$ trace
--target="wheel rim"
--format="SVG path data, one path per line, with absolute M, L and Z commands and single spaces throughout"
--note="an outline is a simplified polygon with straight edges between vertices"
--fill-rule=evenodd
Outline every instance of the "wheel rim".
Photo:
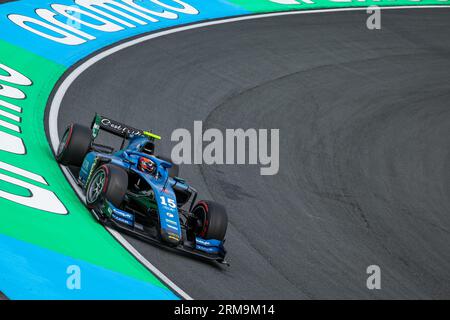
M 66 130 L 62 139 L 59 145 L 57 152 L 57 156 L 59 157 L 63 152 L 66 146 L 67 141 L 70 133 L 70 130 Z
M 91 204 L 97 201 L 101 194 L 103 190 L 105 182 L 105 173 L 102 169 L 93 177 L 91 183 L 89 184 L 89 188 L 87 193 L 86 198 L 87 203 Z

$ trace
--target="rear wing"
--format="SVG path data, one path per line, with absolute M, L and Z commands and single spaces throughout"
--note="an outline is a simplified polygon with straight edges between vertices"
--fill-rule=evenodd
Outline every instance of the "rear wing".
M 132 127 L 121 123 L 106 117 L 96 114 L 91 124 L 92 136 L 93 139 L 96 139 L 101 129 L 112 134 L 120 137 L 124 139 L 124 140 L 129 139 L 135 136 L 144 136 L 148 138 L 153 141 L 162 139 L 161 137 L 155 134 L 150 131 L 146 131 L 138 129 Z

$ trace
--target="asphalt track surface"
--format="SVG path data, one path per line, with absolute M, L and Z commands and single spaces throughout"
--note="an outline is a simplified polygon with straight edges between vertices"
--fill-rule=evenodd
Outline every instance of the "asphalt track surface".
M 101 61 L 82 74 L 70 88 L 63 101 L 59 117 L 60 134 L 69 122 L 89 124 L 95 111 L 140 128 L 151 128 L 165 138 L 158 148 L 161 153 L 171 153 L 170 135 L 175 128 L 193 129 L 193 120 L 204 120 L 204 128 L 280 128 L 280 174 L 273 176 L 259 176 L 259 166 L 226 166 L 188 165 L 181 168 L 182 176 L 199 189 L 202 198 L 213 199 L 226 205 L 230 219 L 227 243 L 231 267 L 219 267 L 175 254 L 128 237 L 129 241 L 154 265 L 195 299 L 408 298 L 450 298 L 450 36 L 450 9 L 389 10 L 382 13 L 382 30 L 372 31 L 366 29 L 366 12 L 348 12 L 276 17 L 214 26 L 170 35 L 140 44 L 117 53 Z M 382 290 L 366 289 L 366 267 L 373 264 L 381 266 Z

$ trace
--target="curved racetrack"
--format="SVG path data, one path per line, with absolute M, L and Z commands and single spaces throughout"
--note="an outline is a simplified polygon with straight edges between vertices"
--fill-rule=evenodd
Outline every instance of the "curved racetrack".
M 59 134 L 69 122 L 90 123 L 95 111 L 138 127 L 151 128 L 165 138 L 159 150 L 168 154 L 171 149 L 170 134 L 176 128 L 193 129 L 193 120 L 204 120 L 204 127 L 225 128 L 280 128 L 280 174 L 261 177 L 257 166 L 183 166 L 181 175 L 198 188 L 204 198 L 214 199 L 226 205 L 230 218 L 227 246 L 231 268 L 218 267 L 148 245 L 132 238 L 127 238 L 145 257 L 194 298 L 230 299 L 357 298 L 450 298 L 450 36 L 450 9 L 383 10 L 381 31 L 371 31 L 366 29 L 366 12 L 347 12 L 285 16 L 239 22 L 186 31 L 151 40 L 119 52 L 101 61 L 82 74 L 70 88 L 64 99 L 59 116 Z M 373 264 L 380 265 L 382 273 L 382 290 L 369 291 L 366 287 L 366 267 Z

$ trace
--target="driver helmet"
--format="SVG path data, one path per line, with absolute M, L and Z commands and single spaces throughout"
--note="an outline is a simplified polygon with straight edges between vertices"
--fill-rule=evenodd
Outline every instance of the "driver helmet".
M 156 166 L 155 162 L 150 159 L 145 157 L 141 157 L 139 160 L 138 167 L 140 171 L 146 172 L 152 174 L 154 174 L 156 171 Z

